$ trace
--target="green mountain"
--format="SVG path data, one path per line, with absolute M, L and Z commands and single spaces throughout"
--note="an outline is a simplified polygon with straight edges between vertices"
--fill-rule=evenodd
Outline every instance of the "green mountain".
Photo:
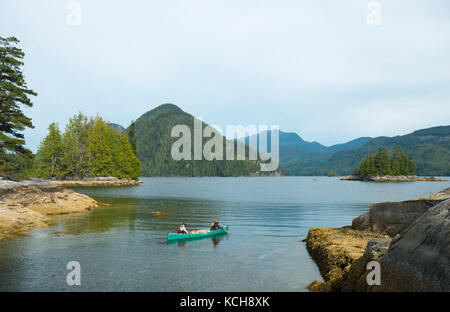
M 450 176 L 450 126 L 441 126 L 431 128 L 419 130 L 407 135 L 392 137 L 379 137 L 375 138 L 361 137 L 348 142 L 327 147 L 317 142 L 309 142 L 302 139 L 299 135 L 280 131 L 279 141 L 280 161 L 280 166 L 285 174 L 294 175 L 327 175 L 330 171 L 334 171 L 341 175 L 350 175 L 354 168 L 358 168 L 362 160 L 367 154 L 368 150 L 375 152 L 380 148 L 394 148 L 399 145 L 407 155 L 411 156 L 417 165 L 416 170 L 416 175 L 435 175 Z M 242 140 L 249 144 L 249 136 Z M 267 139 L 270 145 L 270 134 Z
M 280 166 L 284 173 L 291 175 L 327 175 L 329 171 L 326 167 L 326 161 L 337 152 L 345 150 L 357 148 L 365 144 L 365 143 L 372 138 L 362 137 L 348 142 L 327 147 L 317 142 L 309 142 L 301 138 L 298 134 L 279 131 L 279 148 Z M 267 140 L 269 147 L 271 141 L 270 130 L 265 132 L 240 139 L 254 149 L 259 145 L 251 145 L 254 141 L 258 142 L 260 135 L 267 135 Z
M 412 157 L 416 164 L 416 175 L 443 176 L 450 176 L 450 126 L 440 126 L 431 128 L 419 130 L 406 135 L 393 137 L 378 137 L 370 140 L 359 148 L 355 149 L 340 151 L 329 158 L 325 165 L 326 170 L 334 170 L 341 174 L 350 174 L 353 168 L 358 168 L 361 161 L 367 154 L 368 150 L 375 152 L 379 148 L 393 148 L 396 146 L 400 146 L 406 154 Z
M 153 109 L 139 117 L 135 122 L 135 130 L 137 155 L 142 164 L 141 175 L 144 176 L 247 176 L 257 173 L 260 169 L 260 163 L 257 161 L 243 160 L 236 160 L 232 161 L 228 160 L 174 160 L 171 155 L 172 144 L 180 138 L 171 138 L 172 128 L 177 125 L 187 125 L 191 132 L 191 159 L 193 159 L 194 127 L 194 117 L 172 104 L 164 104 Z M 237 144 L 243 144 L 234 140 L 235 150 L 235 154 L 237 149 Z M 208 140 L 210 138 L 203 138 L 203 147 Z M 246 146 L 246 155 L 248 155 L 248 146 Z M 202 123 L 204 129 L 208 124 Z M 226 142 L 224 139 L 224 152 Z
M 331 145 L 333 146 L 328 147 L 328 150 L 333 153 L 335 153 L 344 150 L 348 150 L 358 148 L 363 145 L 367 142 L 373 138 L 367 137 L 361 137 L 356 139 L 355 139 L 345 143 L 341 144 Z

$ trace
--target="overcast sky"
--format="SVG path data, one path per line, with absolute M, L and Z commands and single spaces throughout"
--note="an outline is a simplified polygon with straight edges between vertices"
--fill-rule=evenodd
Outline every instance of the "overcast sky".
M 380 24 L 376 26 L 376 9 L 365 0 L 319 1 L 286 0 L 280 1 L 250 0 L 133 0 L 121 1 L 99 0 L 80 0 L 81 18 L 79 25 L 68 25 L 67 16 L 75 11 L 66 9 L 66 0 L 0 0 L 0 37 L 15 36 L 21 40 L 20 46 L 26 54 L 24 69 L 28 86 L 40 94 L 34 100 L 34 107 L 25 111 L 33 120 L 35 129 L 25 131 L 28 147 L 35 150 L 51 121 L 57 121 L 63 127 L 70 116 L 80 111 L 90 115 L 98 114 L 108 120 L 125 126 L 145 112 L 163 103 L 172 103 L 209 123 L 220 125 L 277 124 L 281 130 L 298 132 L 304 139 L 329 145 L 340 143 L 362 136 L 391 136 L 408 133 L 421 128 L 450 124 L 450 1 L 380 0 Z

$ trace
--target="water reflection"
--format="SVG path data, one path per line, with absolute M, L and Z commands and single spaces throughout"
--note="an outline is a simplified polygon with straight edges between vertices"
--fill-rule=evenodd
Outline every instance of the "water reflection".
M 212 219 L 221 217 L 223 210 L 223 203 L 214 201 L 173 200 L 167 199 L 116 198 L 96 197 L 97 200 L 110 204 L 108 207 L 100 207 L 90 212 L 71 215 L 55 216 L 51 218 L 51 223 L 55 226 L 52 230 L 54 236 L 75 235 L 79 235 L 89 233 L 102 233 L 118 229 L 125 230 L 129 232 L 138 231 L 157 232 L 164 236 L 168 233 L 175 232 L 179 224 L 184 223 L 188 224 L 188 228 L 206 228 L 210 224 Z M 154 215 L 154 211 L 163 211 L 168 212 L 168 216 L 160 216 Z
M 209 239 L 211 241 L 212 247 L 216 248 L 219 244 L 227 235 L 227 234 L 223 233 L 225 234 L 219 234 L 213 237 L 203 237 L 191 238 L 175 241 L 167 241 L 167 245 L 175 245 L 175 244 L 179 247 L 185 247 L 190 243 L 194 243 L 192 242 L 203 240 L 207 240 Z
M 107 207 L 100 207 L 90 212 L 71 215 L 53 216 L 50 221 L 54 225 L 58 225 L 58 230 L 54 232 L 54 236 L 75 235 L 79 235 L 87 233 L 102 233 L 110 231 L 115 228 L 125 228 L 130 231 L 134 231 L 136 228 L 137 213 L 142 200 L 130 198 L 118 198 L 112 199 L 102 198 L 97 200 L 111 204 Z

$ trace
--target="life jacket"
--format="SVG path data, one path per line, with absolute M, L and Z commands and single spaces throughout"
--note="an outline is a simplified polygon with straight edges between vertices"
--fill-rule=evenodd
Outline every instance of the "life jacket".
M 177 233 L 180 233 L 181 231 L 181 225 L 179 225 L 177 229 Z

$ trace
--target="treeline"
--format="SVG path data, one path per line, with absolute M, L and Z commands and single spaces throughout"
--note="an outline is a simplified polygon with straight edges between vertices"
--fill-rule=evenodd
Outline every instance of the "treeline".
M 416 166 L 414 161 L 411 157 L 404 153 L 400 147 L 396 146 L 392 155 L 391 153 L 391 149 L 385 148 L 379 148 L 377 152 L 373 154 L 369 151 L 367 156 L 362 161 L 358 171 L 355 169 L 353 173 L 355 175 L 357 174 L 361 176 L 380 176 L 391 175 L 395 176 L 406 175 L 415 175 L 415 168 Z
M 100 117 L 90 118 L 80 113 L 71 118 L 62 134 L 56 123 L 50 124 L 48 134 L 43 140 L 40 145 L 35 158 L 32 172 L 36 177 L 53 178 L 75 178 L 108 176 L 121 177 L 131 177 L 135 178 L 139 176 L 141 165 L 136 156 L 127 134 L 120 129 L 116 130 Z

